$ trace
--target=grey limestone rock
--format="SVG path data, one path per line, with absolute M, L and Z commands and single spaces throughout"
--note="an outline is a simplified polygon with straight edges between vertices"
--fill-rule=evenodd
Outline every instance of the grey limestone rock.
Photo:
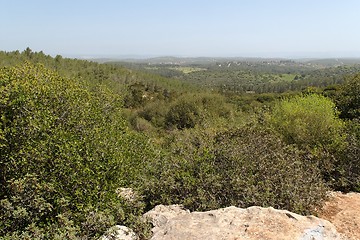
M 129 228 L 125 226 L 117 225 L 109 229 L 99 240 L 137 240 L 138 238 L 136 234 Z
M 221 209 L 204 212 L 191 212 L 178 205 L 166 206 L 160 205 L 143 215 L 147 218 L 154 224 L 152 240 L 189 239 L 197 240 L 202 239 L 217 240 L 221 239 L 254 240 L 264 239 L 271 240 L 292 240 L 296 239 L 301 240 L 345 240 L 346 238 L 338 233 L 333 225 L 326 220 L 311 216 L 304 216 L 283 210 L 277 210 L 273 208 L 251 207 L 244 209 L 233 207 L 229 207 Z

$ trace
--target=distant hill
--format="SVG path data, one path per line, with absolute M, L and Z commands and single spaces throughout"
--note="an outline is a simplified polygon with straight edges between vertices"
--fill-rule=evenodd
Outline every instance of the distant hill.
M 216 62 L 248 62 L 253 63 L 276 62 L 282 62 L 291 61 L 315 66 L 320 68 L 323 67 L 335 67 L 339 66 L 346 65 L 360 64 L 360 58 L 309 58 L 300 59 L 276 58 L 267 58 L 245 57 L 183 57 L 165 56 L 160 57 L 148 58 L 138 58 L 134 57 L 124 58 L 93 58 L 88 60 L 95 61 L 101 63 L 130 63 L 143 64 L 158 65 L 156 64 L 171 65 L 203 65 L 210 64 Z
M 360 64 L 360 58 L 330 58 L 326 59 L 317 59 L 307 60 L 304 62 L 316 65 L 321 65 L 325 67 L 333 67 L 345 65 L 349 65 Z

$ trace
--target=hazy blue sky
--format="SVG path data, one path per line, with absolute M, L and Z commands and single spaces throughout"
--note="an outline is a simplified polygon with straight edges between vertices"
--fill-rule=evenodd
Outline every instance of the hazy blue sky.
M 0 20 L 0 51 L 22 50 L 28 47 L 35 51 L 43 50 L 47 54 L 61 54 L 67 56 L 104 56 L 131 55 L 148 56 L 152 55 L 201 56 L 213 56 L 312 57 L 316 56 L 325 57 L 360 57 L 360 0 L 205 0 L 10 0 L 0 0 L 1 7 Z

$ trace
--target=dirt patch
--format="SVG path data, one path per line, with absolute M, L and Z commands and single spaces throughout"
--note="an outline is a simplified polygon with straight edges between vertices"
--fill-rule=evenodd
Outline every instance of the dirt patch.
M 329 199 L 325 203 L 323 209 L 318 212 L 318 216 L 331 222 L 336 228 L 338 232 L 346 236 L 352 240 L 360 240 L 360 193 L 351 193 L 345 194 L 338 192 L 330 192 L 329 195 Z

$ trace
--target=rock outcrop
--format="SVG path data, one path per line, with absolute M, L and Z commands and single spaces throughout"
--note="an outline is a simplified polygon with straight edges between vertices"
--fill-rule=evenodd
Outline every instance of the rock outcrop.
M 339 192 L 330 192 L 328 201 L 324 203 L 323 208 L 317 212 L 320 218 L 312 216 L 303 216 L 284 210 L 276 210 L 272 208 L 251 207 L 246 209 L 231 207 L 205 212 L 191 212 L 183 208 L 179 205 L 172 205 L 168 206 L 160 205 L 145 214 L 144 217 L 149 219 L 154 226 L 152 230 L 154 234 L 151 239 L 155 240 L 176 239 L 223 239 L 240 240 L 245 239 L 270 240 L 274 239 L 319 240 L 345 239 L 354 240 L 360 240 L 360 193 L 354 193 L 343 194 Z M 100 240 L 108 240 L 118 239 L 133 240 L 138 239 L 134 232 L 129 228 L 122 226 L 115 226 L 108 231 Z M 121 196 L 129 200 L 134 198 L 132 192 L 127 189 L 120 189 Z
M 296 239 L 301 240 L 333 240 L 348 239 L 340 235 L 332 224 L 326 220 L 311 216 L 303 216 L 284 210 L 276 210 L 272 208 L 250 207 L 246 209 L 231 207 L 204 212 L 190 212 L 177 205 L 166 206 L 160 205 L 143 215 L 153 223 L 154 227 L 152 230 L 154 234 L 151 240 L 192 239 L 215 239 L 235 239 L 239 240 L 246 239 L 260 240 L 259 239 L 275 240 L 287 239 L 292 240 Z
M 117 225 L 109 229 L 99 240 L 137 240 L 138 238 L 136 234 L 129 228 L 125 226 Z

